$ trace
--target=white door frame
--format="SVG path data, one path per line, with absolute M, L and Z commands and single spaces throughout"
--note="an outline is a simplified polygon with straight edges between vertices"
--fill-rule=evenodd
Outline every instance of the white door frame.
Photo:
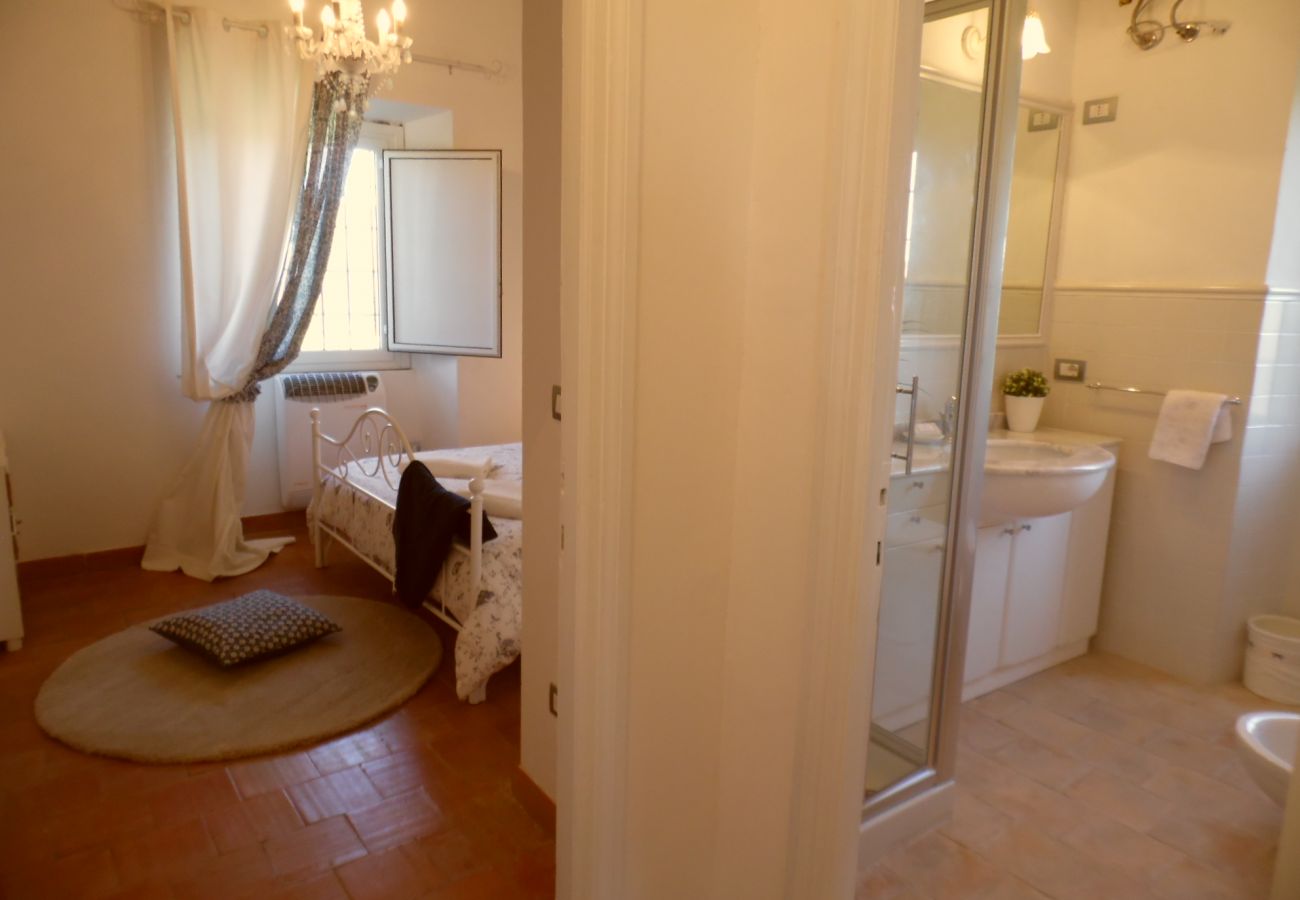
M 824 352 L 813 361 L 825 386 L 820 418 L 818 557 L 809 626 L 800 636 L 805 702 L 795 764 L 786 896 L 850 896 L 856 866 L 880 576 L 876 544 L 883 538 L 902 281 L 902 252 L 922 9 L 919 2 L 839 0 L 841 28 L 827 189 Z M 624 896 L 629 618 L 635 369 L 642 64 L 642 0 L 565 0 L 562 255 L 565 491 L 562 507 L 566 533 L 560 587 L 560 708 L 558 788 L 558 896 L 598 900 Z
M 641 0 L 565 0 L 563 19 L 562 232 L 562 373 L 565 399 L 562 426 L 562 468 L 575 476 L 562 481 L 562 554 L 559 606 L 559 677 L 562 688 L 557 771 L 557 892 L 560 897 L 591 900 L 624 896 L 626 797 L 630 544 L 637 276 L 642 21 Z
M 842 3 L 843 34 L 837 67 L 841 90 L 827 209 L 829 312 L 822 364 L 825 393 L 819 443 L 824 453 L 816 481 L 823 503 L 817 522 L 817 560 L 810 627 L 804 637 L 804 706 L 796 768 L 787 896 L 852 896 L 859 846 L 881 580 L 881 554 L 886 524 L 896 380 L 901 333 L 908 185 L 917 98 L 923 2 L 850 3 Z

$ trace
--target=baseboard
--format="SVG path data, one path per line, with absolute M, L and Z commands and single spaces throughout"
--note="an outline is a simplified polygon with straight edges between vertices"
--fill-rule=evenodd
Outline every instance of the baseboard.
M 1058 646 L 1046 654 L 1006 668 L 998 670 L 964 685 L 962 695 L 963 703 L 1052 667 L 1073 658 L 1084 655 L 1088 652 L 1088 638 L 1065 645 Z
M 275 513 L 242 517 L 244 535 L 249 536 L 274 532 L 278 533 L 304 527 L 306 521 L 305 510 L 292 510 Z
M 132 546 L 89 553 L 22 561 L 17 564 L 17 571 L 20 584 L 30 579 L 41 579 L 56 576 L 86 574 L 139 566 L 144 552 L 144 546 Z M 242 522 L 245 535 L 264 535 L 269 533 L 290 531 L 303 526 L 305 522 L 305 511 L 297 510 L 263 515 L 243 517 Z
M 40 579 L 55 576 L 85 574 L 130 567 L 139 566 L 144 552 L 143 545 L 88 553 L 26 561 L 20 561 L 17 565 L 17 572 L 20 584 L 30 579 Z
M 556 832 L 556 806 L 554 801 L 540 788 L 521 767 L 515 770 L 512 779 L 513 793 L 525 811 L 553 837 Z

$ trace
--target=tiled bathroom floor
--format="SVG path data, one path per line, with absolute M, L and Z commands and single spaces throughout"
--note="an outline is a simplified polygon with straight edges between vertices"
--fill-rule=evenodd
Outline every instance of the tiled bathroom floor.
M 951 823 L 894 850 L 861 878 L 856 896 L 873 900 L 1057 898 L 1064 900 L 1266 898 L 1281 825 L 1281 810 L 1258 790 L 1238 761 L 1231 732 L 1237 715 L 1248 710 L 1276 707 L 1239 686 L 1195 687 L 1116 657 L 1094 654 L 1077 659 L 964 704 L 960 729 L 955 808 Z

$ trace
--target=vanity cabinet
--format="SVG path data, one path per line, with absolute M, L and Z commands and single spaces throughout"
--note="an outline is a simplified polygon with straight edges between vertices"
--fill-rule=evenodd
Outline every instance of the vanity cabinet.
M 966 646 L 963 699 L 970 699 L 1086 652 L 1089 638 L 1096 633 L 1115 475 L 1113 469 L 1096 495 L 1067 514 L 988 525 L 978 529 Z M 942 584 L 950 479 L 946 470 L 895 475 L 883 549 L 884 560 L 872 721 L 888 729 L 903 728 L 922 719 L 929 709 Z M 1116 442 L 1102 445 L 1118 450 Z
M 1096 633 L 1114 480 L 1113 470 L 1102 489 L 1091 500 L 1067 514 L 987 526 L 979 528 L 967 639 L 963 699 L 969 699 L 1086 652 L 1088 639 Z

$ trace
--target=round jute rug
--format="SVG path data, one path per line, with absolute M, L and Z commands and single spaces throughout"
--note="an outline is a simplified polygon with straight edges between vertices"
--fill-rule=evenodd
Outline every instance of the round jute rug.
M 438 666 L 443 650 L 437 633 L 415 615 L 385 602 L 347 597 L 295 598 L 332 618 L 343 630 L 286 655 L 225 670 L 147 630 L 147 624 L 128 628 L 73 654 L 43 684 L 34 703 L 37 722 L 52 737 L 85 752 L 143 762 L 170 763 L 224 760 L 288 749 L 339 734 L 384 714 L 416 693 Z

